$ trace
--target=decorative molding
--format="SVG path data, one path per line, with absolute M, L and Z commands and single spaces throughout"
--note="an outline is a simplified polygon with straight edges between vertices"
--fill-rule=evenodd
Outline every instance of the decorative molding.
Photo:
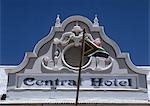
M 21 64 L 14 68 L 8 68 L 7 67 L 6 72 L 13 73 L 17 72 L 24 68 L 28 62 L 30 57 L 31 58 L 37 57 L 37 55 L 41 47 L 46 43 L 51 40 L 54 36 L 55 32 L 63 32 L 66 26 L 71 22 L 76 21 L 80 21 L 86 24 L 87 24 L 91 31 L 92 33 L 92 31 L 96 32 L 95 31 L 100 33 L 100 38 L 101 36 L 103 40 L 113 47 L 117 56 L 117 58 L 124 58 L 126 62 L 129 67 L 130 68 L 134 71 L 138 73 L 145 74 L 149 73 L 148 72 L 148 71 L 143 69 L 142 71 L 134 65 L 131 61 L 130 57 L 128 53 L 121 53 L 121 51 L 117 44 L 106 35 L 104 31 L 104 27 L 102 26 L 98 26 L 99 23 L 98 22 L 97 15 L 95 18 L 94 25 L 97 25 L 97 27 L 94 27 L 92 23 L 88 18 L 81 16 L 71 16 L 63 21 L 61 25 L 59 15 L 57 15 L 55 27 L 52 27 L 50 33 L 45 37 L 37 43 L 33 51 L 33 53 L 26 53 L 26 54 Z M 59 23 L 59 28 L 58 26 Z

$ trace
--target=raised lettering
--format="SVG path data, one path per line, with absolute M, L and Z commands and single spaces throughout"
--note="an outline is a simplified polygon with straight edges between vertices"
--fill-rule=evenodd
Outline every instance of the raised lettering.
M 121 86 L 127 86 L 127 81 L 120 81 L 119 84 Z
M 113 84 L 111 80 L 107 80 L 107 82 L 106 80 L 104 84 L 107 86 L 112 86 L 112 84 Z
M 27 78 L 25 79 L 24 80 L 24 84 L 30 86 L 34 85 L 34 82 L 32 82 L 36 79 L 32 78 Z
M 44 81 L 40 80 L 37 80 L 36 83 L 36 85 L 41 86 L 42 86 Z
M 77 84 L 76 85 L 76 81 L 72 80 L 69 80 L 68 85 L 72 86 L 76 86 Z
M 91 78 L 91 86 L 102 86 L 102 78 Z
M 46 87 L 47 85 L 52 86 L 53 86 L 53 81 L 51 80 L 46 80 L 45 83 Z

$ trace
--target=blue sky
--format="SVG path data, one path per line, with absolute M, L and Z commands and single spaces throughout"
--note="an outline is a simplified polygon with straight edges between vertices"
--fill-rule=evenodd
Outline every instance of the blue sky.
M 16 65 L 20 63 L 24 57 L 25 52 L 31 52 L 38 41 L 47 35 L 52 25 L 54 25 L 56 16 L 58 14 L 60 14 L 62 20 L 72 15 L 81 15 L 93 20 L 95 14 L 99 16 L 100 25 L 104 25 L 106 34 L 113 40 L 118 44 L 122 52 L 129 52 L 132 60 L 135 65 L 150 65 L 150 57 L 149 53 L 150 49 L 149 42 L 150 42 L 149 23 L 149 5 L 148 0 L 1 0 L 1 14 L 0 18 L 1 22 L 0 32 L 0 65 Z

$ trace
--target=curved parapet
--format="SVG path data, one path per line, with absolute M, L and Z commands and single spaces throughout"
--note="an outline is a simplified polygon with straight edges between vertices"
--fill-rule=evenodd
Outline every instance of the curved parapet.
M 91 34 L 92 38 L 95 38 L 93 39 L 100 37 L 104 47 L 106 44 L 106 49 L 109 49 L 106 51 L 112 52 L 113 57 L 115 58 L 124 59 L 125 64 L 127 64 L 127 67 L 138 73 L 145 74 L 148 72 L 143 70 L 142 71 L 137 68 L 136 67 L 132 62 L 128 53 L 121 53 L 121 51 L 117 44 L 106 35 L 104 31 L 104 27 L 102 26 L 95 26 L 94 27 L 95 23 L 92 23 L 88 18 L 81 16 L 77 15 L 75 16 L 71 16 L 66 19 L 61 23 L 59 22 L 60 25 L 56 25 L 52 27 L 48 35 L 39 41 L 36 45 L 33 51 L 33 53 L 26 53 L 26 54 L 22 63 L 15 68 L 11 69 L 7 69 L 5 70 L 11 73 L 15 72 L 20 71 L 25 68 L 28 63 L 31 57 L 32 58 L 37 58 L 41 56 L 39 52 L 40 52 L 40 48 L 41 50 L 45 44 L 46 45 L 48 42 L 50 46 L 54 39 L 56 35 L 57 37 L 55 38 L 60 38 L 63 33 L 72 29 L 76 22 L 78 22 L 78 23 L 82 28 L 86 28 L 87 32 Z M 46 54 L 46 52 L 49 50 L 44 50 Z M 48 49 L 48 48 L 49 47 L 45 48 Z M 61 34 L 56 34 L 59 33 Z M 44 55 L 43 53 L 42 55 Z M 111 53 L 110 54 L 111 56 Z
M 84 50 L 84 56 L 81 69 L 82 76 L 81 87 L 81 93 L 89 94 L 89 92 L 96 95 L 96 97 L 99 97 L 99 93 L 103 94 L 104 98 L 110 96 L 110 98 L 113 98 L 111 94 L 115 95 L 116 97 L 136 99 L 147 99 L 147 86 L 146 75 L 149 71 L 145 68 L 139 68 L 133 64 L 128 53 L 122 53 L 118 45 L 105 34 L 103 26 L 99 26 L 100 24 L 96 15 L 92 23 L 88 18 L 79 15 L 71 16 L 63 21 L 62 24 L 59 14 L 56 19 L 55 26 L 52 27 L 48 35 L 39 41 L 34 48 L 33 52 L 27 53 L 26 54 L 21 64 L 16 67 L 12 68 L 13 67 L 4 69 L 8 74 L 8 80 L 7 89 L 9 97 L 13 98 L 12 94 L 16 94 L 16 98 L 20 98 L 19 94 L 23 94 L 23 92 L 30 93 L 34 95 L 35 91 L 40 93 L 46 98 L 50 98 L 57 95 L 63 96 L 65 90 L 65 92 L 69 89 L 69 97 L 73 98 L 72 93 L 76 90 L 77 82 L 77 77 L 79 69 L 79 63 L 81 59 L 81 51 Z M 45 96 L 45 92 L 51 93 L 50 97 L 49 95 Z M 84 41 L 84 45 L 82 49 L 82 41 Z M 51 92 L 55 90 L 60 92 Z M 111 91 L 106 93 L 102 91 Z M 84 99 L 85 97 L 83 94 L 82 96 Z M 38 96 L 39 99 L 42 96 Z

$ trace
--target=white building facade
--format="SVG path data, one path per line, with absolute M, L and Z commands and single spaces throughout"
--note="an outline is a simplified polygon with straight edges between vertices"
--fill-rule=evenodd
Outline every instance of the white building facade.
M 127 106 L 149 106 L 150 104 L 149 100 L 150 94 L 150 66 L 135 66 L 131 61 L 128 53 L 122 53 L 119 48 L 117 44 L 106 35 L 104 31 L 104 27 L 99 25 L 98 19 L 96 16 L 93 22 L 85 17 L 81 16 L 72 16 L 66 19 L 62 23 L 58 14 L 56 21 L 55 26 L 52 27 L 50 33 L 44 38 L 37 43 L 33 51 L 34 52 L 28 52 L 24 58 L 21 64 L 17 66 L 1 66 L 1 70 L 7 75 L 6 81 L 7 85 L 5 93 L 1 99 L 0 103 L 2 106 L 7 105 L 18 106 L 16 105 L 25 106 L 67 106 L 74 106 L 75 103 L 77 88 L 78 83 L 80 87 L 79 92 L 79 97 L 78 106 L 118 106 L 122 105 Z M 81 79 L 79 84 L 78 82 L 79 65 L 81 58 L 81 51 L 84 50 L 81 71 Z M 84 40 L 84 46 L 82 49 L 82 42 Z

